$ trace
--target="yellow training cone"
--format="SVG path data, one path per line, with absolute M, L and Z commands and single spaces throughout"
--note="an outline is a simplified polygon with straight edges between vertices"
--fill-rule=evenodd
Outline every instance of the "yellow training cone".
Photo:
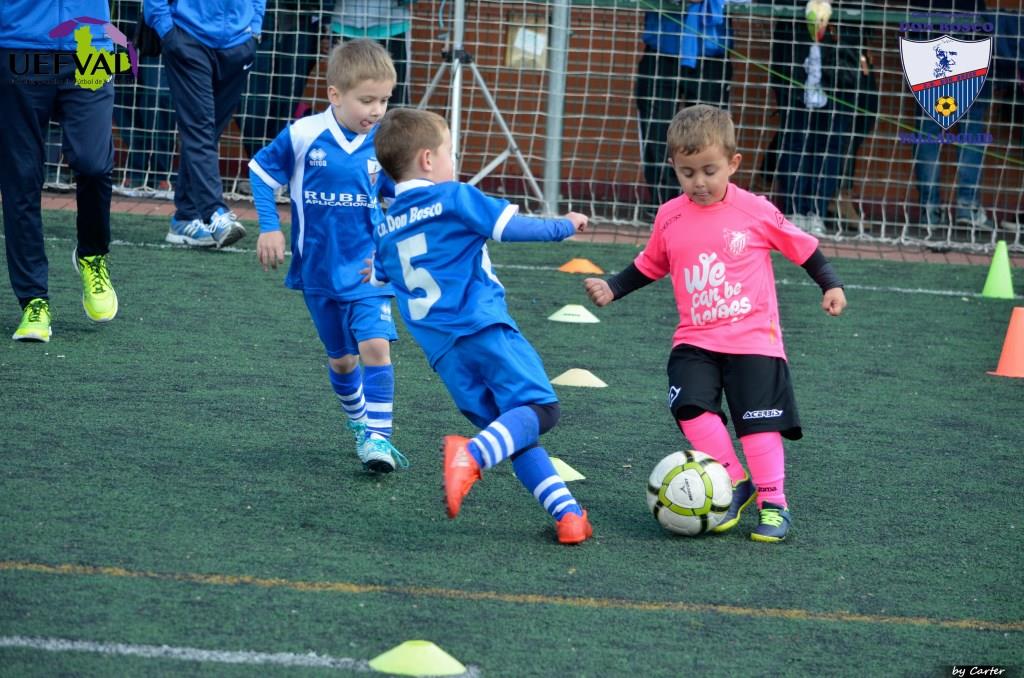
M 421 640 L 410 640 L 375 657 L 369 663 L 370 667 L 379 672 L 398 675 L 421 676 L 437 676 L 460 675 L 466 673 L 466 667 L 432 642 Z
M 588 259 L 582 258 L 574 258 L 562 265 L 558 270 L 562 272 L 582 274 L 603 274 L 605 271 Z
M 585 307 L 581 305 L 570 304 L 563 307 L 547 318 L 550 320 L 559 322 L 576 323 L 597 323 L 601 321 L 595 316 Z
M 1014 299 L 1014 294 L 1011 271 L 1006 242 L 998 241 L 982 293 L 983 297 L 1003 299 Z
M 585 479 L 585 477 L 576 470 L 563 461 L 552 456 L 550 459 L 558 475 L 564 482 L 568 482 Z
M 607 384 L 590 372 L 584 369 L 577 368 L 573 368 L 551 380 L 552 384 L 558 385 L 582 387 L 593 387 L 597 388 L 606 387 Z

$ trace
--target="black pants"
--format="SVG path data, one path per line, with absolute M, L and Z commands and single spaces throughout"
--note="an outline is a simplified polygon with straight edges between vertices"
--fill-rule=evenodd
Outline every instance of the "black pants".
M 0 191 L 3 201 L 5 243 L 9 277 L 14 292 L 23 307 L 32 298 L 48 298 L 48 261 L 45 253 L 41 215 L 41 195 L 44 178 L 44 144 L 51 119 L 60 123 L 63 133 L 62 150 L 67 163 L 76 174 L 78 252 L 81 257 L 107 253 L 110 239 L 110 211 L 113 159 L 112 128 L 114 89 L 109 82 L 96 91 L 79 87 L 74 78 L 74 61 L 67 55 L 59 61 L 63 66 L 57 75 L 32 76 L 25 67 L 34 52 L 0 49 Z
M 162 52 L 181 142 L 181 158 L 177 183 L 174 187 L 176 212 L 175 219 L 187 221 L 198 218 L 206 220 L 219 208 L 225 207 L 219 165 L 219 140 L 239 105 L 247 76 L 255 57 L 255 39 L 230 48 L 214 49 L 206 46 L 183 29 L 175 27 L 162 40 Z
M 681 67 L 679 56 L 660 54 L 647 45 L 639 63 L 635 88 L 643 149 L 642 157 L 645 180 L 650 190 L 650 202 L 657 205 L 679 195 L 680 187 L 673 170 L 667 163 L 667 133 L 672 118 L 681 108 L 700 103 L 723 107 L 728 104 L 731 75 L 731 64 L 723 59 L 707 57 L 699 61 L 697 68 Z

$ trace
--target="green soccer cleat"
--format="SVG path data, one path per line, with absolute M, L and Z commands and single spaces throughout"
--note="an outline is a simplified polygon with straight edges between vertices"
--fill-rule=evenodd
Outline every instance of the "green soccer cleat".
M 51 319 L 48 300 L 40 298 L 33 298 L 24 308 L 21 322 L 11 338 L 16 341 L 48 342 L 52 336 Z
M 729 530 L 739 523 L 743 509 L 746 509 L 756 496 L 756 491 L 751 479 L 747 478 L 733 485 L 733 494 L 731 503 L 723 521 L 711 530 L 715 533 L 722 533 Z
M 106 322 L 111 320 L 116 316 L 118 309 L 118 299 L 111 283 L 106 261 L 106 255 L 98 255 L 83 257 L 78 257 L 77 248 L 73 254 L 73 262 L 76 270 L 81 276 L 83 292 L 82 297 L 82 302 L 86 315 L 95 322 Z
M 751 540 L 770 543 L 782 542 L 786 537 L 791 525 L 791 516 L 788 508 L 766 502 L 760 508 L 760 523 L 751 534 Z

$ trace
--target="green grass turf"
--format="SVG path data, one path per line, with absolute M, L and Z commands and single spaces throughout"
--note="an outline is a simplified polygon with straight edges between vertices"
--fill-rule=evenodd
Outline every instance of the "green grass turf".
M 253 254 L 162 248 L 165 220 L 116 216 L 111 260 L 122 309 L 113 324 L 94 325 L 83 316 L 71 260 L 73 215 L 47 213 L 55 337 L 49 345 L 0 342 L 0 634 L 260 652 L 310 652 L 365 661 L 407 639 L 428 639 L 486 676 L 744 674 L 937 675 L 945 664 L 972 662 L 1022 666 L 1022 467 L 1024 382 L 986 375 L 996 365 L 1014 301 L 979 299 L 985 267 L 838 260 L 851 304 L 843 318 L 829 319 L 817 308 L 820 294 L 797 266 L 778 260 L 780 308 L 806 436 L 787 446 L 787 492 L 796 522 L 791 540 L 778 546 L 750 543 L 753 514 L 726 536 L 700 539 L 671 538 L 648 515 L 643 497 L 647 473 L 662 456 L 685 445 L 666 410 L 664 366 L 677 313 L 666 281 L 596 312 L 600 325 L 555 324 L 545 318 L 566 303 L 586 303 L 579 278 L 551 270 L 576 255 L 615 271 L 635 257 L 636 247 L 574 243 L 490 246 L 514 316 L 554 376 L 574 366 L 590 370 L 610 385 L 605 389 L 558 388 L 564 417 L 544 439 L 547 448 L 588 477 L 570 487 L 592 515 L 595 540 L 573 549 L 555 545 L 552 524 L 507 468 L 495 469 L 471 492 L 457 521 L 446 520 L 441 503 L 440 435 L 471 432 L 403 327 L 393 351 L 397 382 L 395 443 L 413 462 L 409 471 L 378 479 L 361 473 L 325 375 L 321 348 L 300 296 L 258 268 Z M 0 675 L 314 675 L 328 672 L 0 649 Z M 384 586 L 382 591 L 317 590 L 301 582 Z M 84 566 L 79 572 L 32 571 L 13 563 Z M 217 583 L 206 575 L 249 576 L 277 583 Z M 897 292 L 890 288 L 966 291 L 968 296 Z M 17 323 L 17 304 L 7 295 L 5 333 Z M 963 619 L 1008 625 L 987 629 L 959 628 Z M 146 576 L 95 572 L 104 566 Z

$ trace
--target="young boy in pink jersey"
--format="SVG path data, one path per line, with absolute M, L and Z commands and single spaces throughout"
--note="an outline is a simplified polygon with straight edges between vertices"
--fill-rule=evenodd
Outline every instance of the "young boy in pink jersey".
M 835 317 L 847 306 L 842 283 L 818 247 L 817 239 L 794 226 L 767 200 L 729 182 L 743 158 L 736 151 L 734 126 L 727 112 L 704 104 L 681 109 L 668 130 L 669 159 L 684 192 L 659 208 L 648 245 L 629 267 L 608 279 L 588 278 L 583 285 L 594 304 L 601 306 L 670 274 L 680 317 L 668 363 L 670 409 L 684 435 L 694 447 L 714 457 L 727 469 L 734 484 L 733 500 L 725 521 L 715 528 L 716 533 L 727 531 L 738 523 L 743 511 L 756 496 L 761 520 L 750 536 L 754 541 L 779 542 L 786 538 L 792 521 L 784 491 L 784 450 L 781 438 L 800 439 L 802 432 L 782 339 L 770 251 L 775 250 L 805 269 L 823 290 L 822 310 Z M 721 406 L 723 389 L 750 472 L 749 476 L 737 458 Z

